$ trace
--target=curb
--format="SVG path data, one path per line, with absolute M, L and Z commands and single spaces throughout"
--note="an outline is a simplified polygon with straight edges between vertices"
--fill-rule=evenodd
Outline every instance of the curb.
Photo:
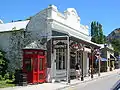
M 77 83 L 71 84 L 67 84 L 70 86 L 65 86 L 54 90 L 61 90 L 69 87 L 78 85 L 82 83 L 84 83 L 95 80 L 106 77 L 107 76 L 111 76 L 119 72 L 120 72 L 120 69 L 117 70 L 117 71 L 112 74 L 110 74 L 102 76 L 95 77 L 95 78 L 84 81 L 82 81 Z M 111 71 L 110 73 L 112 73 Z M 108 73 L 109 73 L 109 72 L 108 71 Z

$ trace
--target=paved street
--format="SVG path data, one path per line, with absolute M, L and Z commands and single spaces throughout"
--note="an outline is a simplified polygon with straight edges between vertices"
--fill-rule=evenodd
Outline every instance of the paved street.
M 84 83 L 74 86 L 64 89 L 65 90 L 110 90 L 110 89 L 115 83 L 116 82 L 119 80 L 120 80 L 120 73 L 116 73 L 118 74 L 115 74 L 108 76 L 93 80 L 89 82 Z
M 120 79 L 120 69 L 116 69 L 116 70 L 108 72 L 101 73 L 101 75 L 99 78 L 97 74 L 95 76 L 94 74 L 94 79 L 91 79 L 91 77 L 88 77 L 84 78 L 84 81 L 78 80 L 77 79 L 71 80 L 71 83 L 69 84 L 65 84 L 65 82 L 57 83 L 46 83 L 34 85 L 22 86 L 13 87 L 5 88 L 0 88 L 0 90 L 110 90 L 110 89 L 113 85 L 114 83 Z

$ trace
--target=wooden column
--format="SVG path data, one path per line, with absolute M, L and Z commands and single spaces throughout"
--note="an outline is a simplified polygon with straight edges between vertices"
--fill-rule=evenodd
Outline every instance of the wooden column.
M 101 62 L 100 57 L 99 55 L 98 60 L 99 60 L 98 63 L 98 68 L 99 66 L 98 72 L 98 76 L 100 76 L 100 70 L 101 66 L 100 62 L 101 64 L 100 60 Z
M 93 62 L 94 58 L 93 54 L 94 56 L 94 51 L 92 47 L 91 52 L 91 63 L 92 61 L 91 65 L 90 69 L 91 67 L 91 78 L 93 78 Z
M 83 49 L 81 53 L 82 54 L 81 57 L 81 81 L 84 81 L 83 68 L 83 61 L 84 57 L 83 59 L 84 51 L 84 46 L 82 46 L 82 50 Z
M 70 83 L 70 51 L 69 48 L 70 50 L 69 45 L 69 37 L 67 37 L 67 83 Z
M 108 57 L 107 60 L 107 73 L 108 71 L 108 66 L 109 68 L 108 63 Z

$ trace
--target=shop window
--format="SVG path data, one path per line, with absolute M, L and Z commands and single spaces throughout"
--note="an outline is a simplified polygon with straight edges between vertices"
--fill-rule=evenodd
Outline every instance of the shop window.
M 40 60 L 39 63 L 39 70 L 43 70 L 43 58 L 38 59 Z
M 43 74 L 39 74 L 39 80 L 43 79 L 44 77 L 44 75 Z
M 66 68 L 66 49 L 62 48 L 58 48 L 60 49 L 56 49 L 56 69 L 58 70 L 62 70 Z
M 37 72 L 37 68 L 38 70 L 37 66 L 38 68 L 37 58 L 35 58 L 34 61 L 33 65 L 35 66 L 33 67 L 35 72 Z
M 25 63 L 26 71 L 29 72 L 32 70 L 32 59 L 30 58 L 26 59 L 25 58 Z
M 73 69 L 75 68 L 76 59 L 75 55 L 76 54 L 71 52 L 70 55 L 70 68 Z

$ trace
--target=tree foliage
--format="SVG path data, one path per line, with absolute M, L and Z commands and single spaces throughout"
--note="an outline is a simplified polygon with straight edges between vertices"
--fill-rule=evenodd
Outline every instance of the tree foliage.
M 112 39 L 111 42 L 113 47 L 115 51 L 116 52 L 120 53 L 120 40 L 118 39 Z
M 27 20 L 31 20 L 32 16 L 31 16 L 26 19 Z
M 107 38 L 104 34 L 103 36 L 104 40 L 104 43 L 108 43 Z
M 92 41 L 99 44 L 104 44 L 106 40 L 106 36 L 104 35 L 103 34 L 102 26 L 99 22 L 93 21 L 91 24 L 91 37 L 92 37 L 91 41 Z
M 15 69 L 20 68 L 21 68 L 22 64 L 22 49 L 24 45 L 23 41 L 24 43 L 23 39 L 24 41 L 23 33 L 24 35 L 24 29 L 16 30 L 15 26 L 10 34 L 9 43 L 9 48 L 7 52 L 7 59 L 8 57 L 10 62 L 8 66 L 9 68 L 7 69 L 11 72 L 14 72 Z
M 4 76 L 6 74 L 8 66 L 8 62 L 9 63 L 7 59 L 5 58 L 4 53 L 4 52 L 0 50 L 0 75 Z

